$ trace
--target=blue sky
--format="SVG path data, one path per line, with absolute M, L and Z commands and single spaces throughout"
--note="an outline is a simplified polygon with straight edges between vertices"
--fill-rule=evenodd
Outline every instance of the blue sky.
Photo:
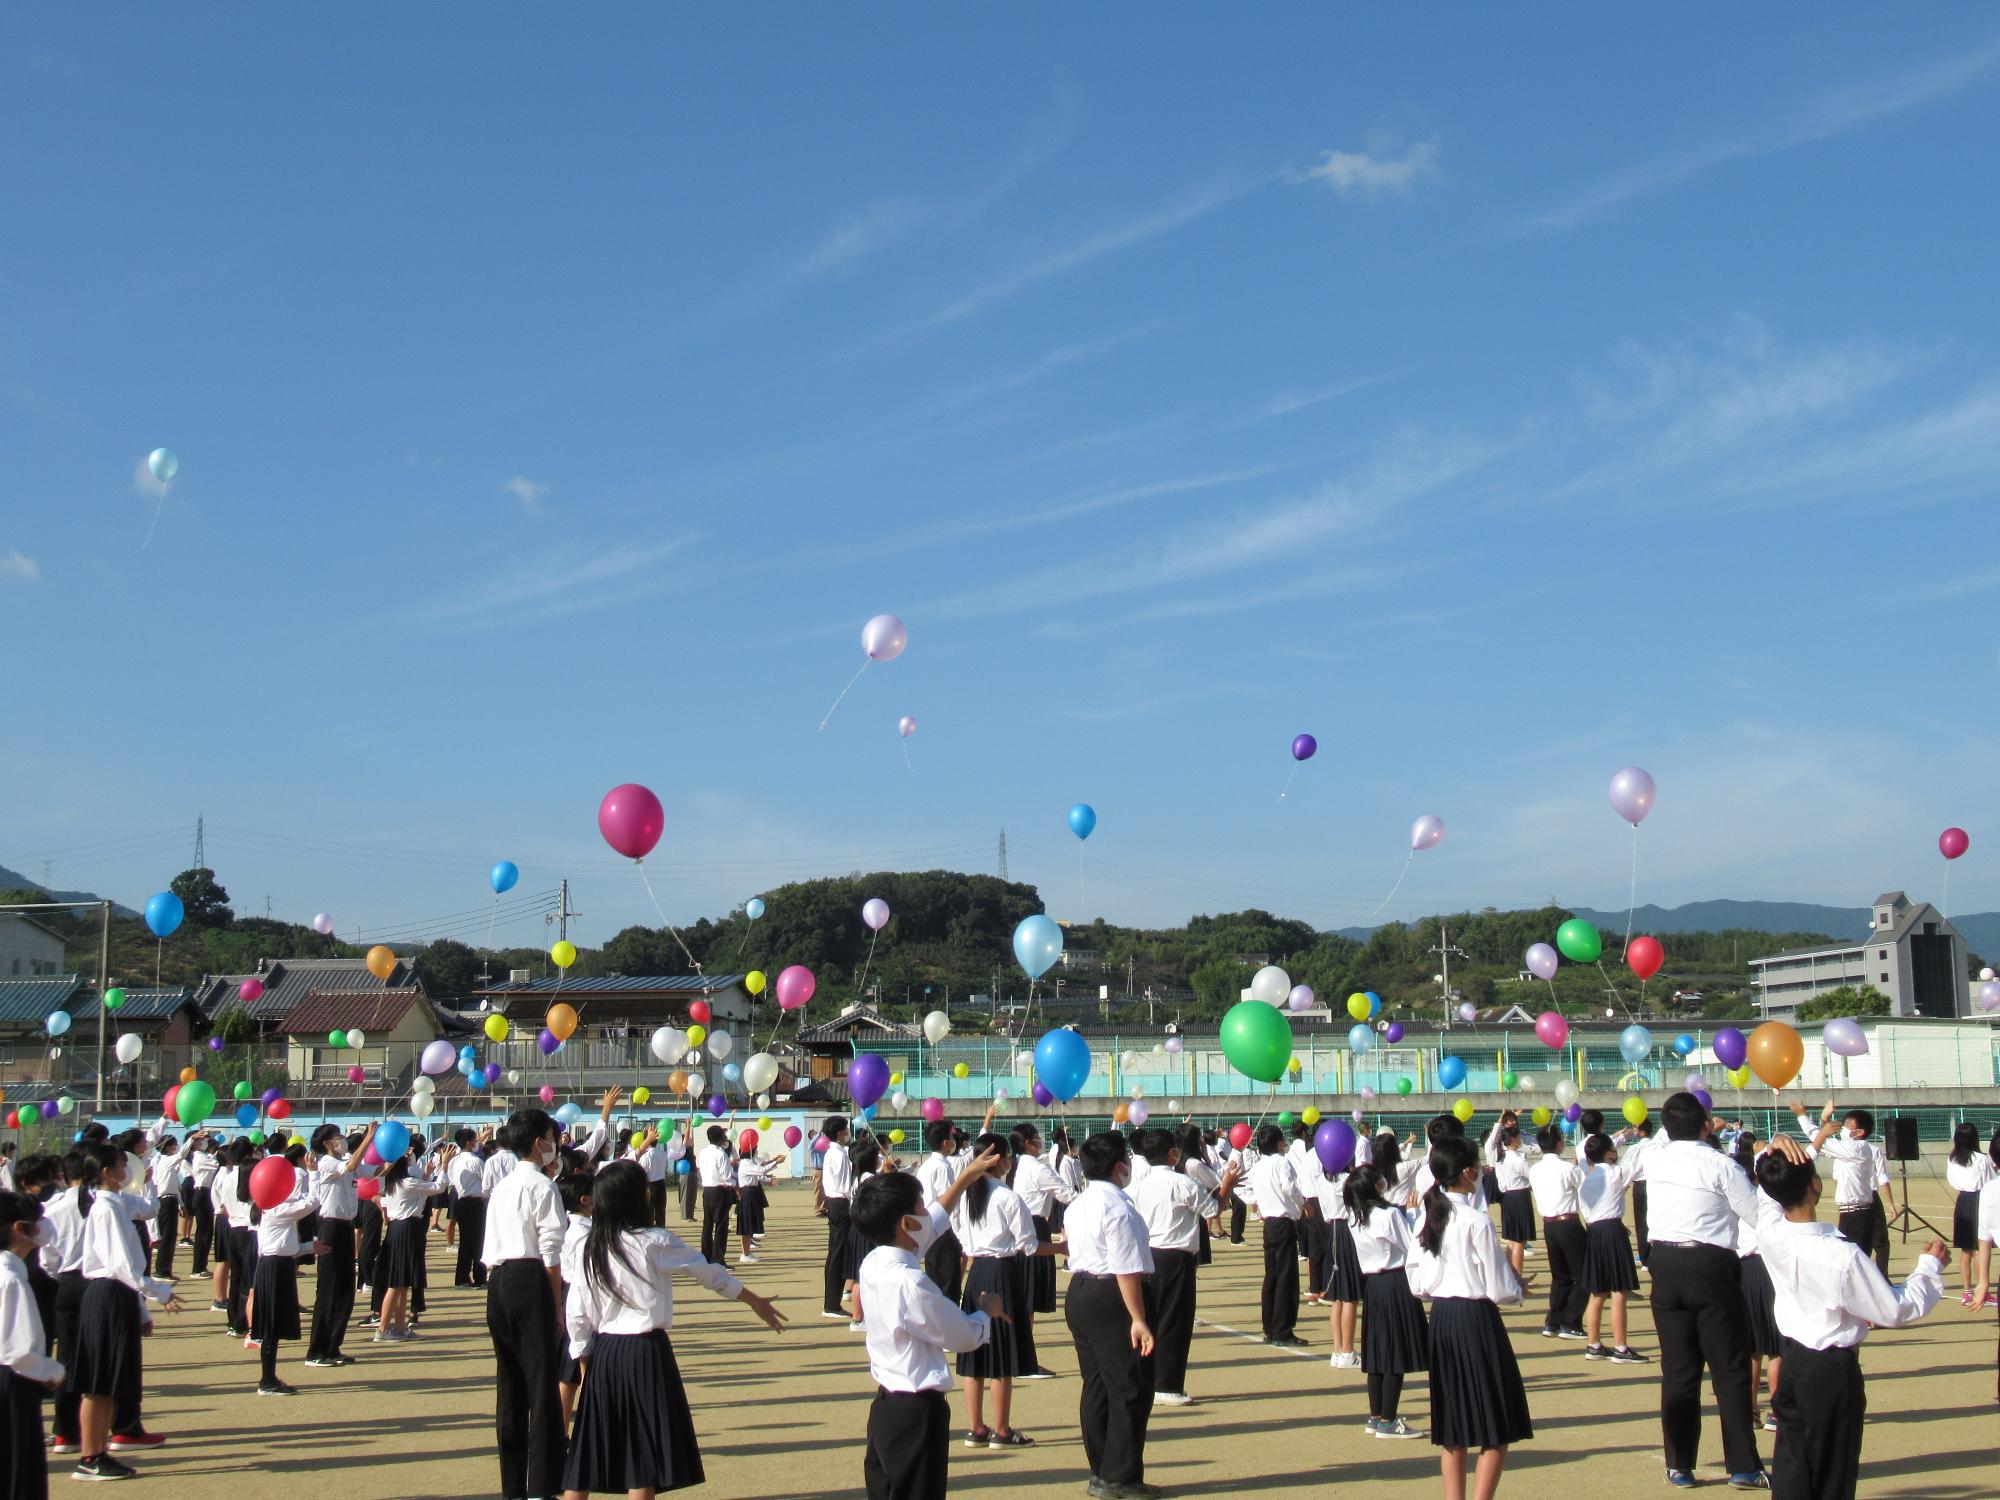
M 628 779 L 662 795 L 669 836 L 648 867 L 671 917 L 723 910 L 781 879 L 883 866 L 991 869 L 997 833 L 1058 914 L 1159 922 L 1256 903 L 1332 926 L 1364 921 L 1395 879 L 1417 813 L 1446 820 L 1387 915 L 1485 903 L 1621 904 L 1630 844 L 1603 791 L 1622 764 L 1651 768 L 1661 801 L 1642 833 L 1639 898 L 1865 901 L 1888 885 L 1936 899 L 1941 827 L 1971 830 L 1951 909 L 2000 907 L 1991 806 L 2000 396 L 1990 145 L 2000 128 L 2000 26 L 1976 7 L 1831 8 L 1807 31 L 1786 15 L 1550 12 L 1436 24 L 1334 8 L 635 7 L 241 15 L 225 30 L 163 13 L 14 12 L 1 32 L 0 617 L 12 639 L 0 862 L 137 901 L 186 862 L 194 816 L 241 907 L 336 915 L 344 932 L 465 930 L 493 858 L 518 860 L 526 893 L 570 876 L 588 942 L 651 913 L 635 878 L 595 837 L 597 797 Z M 860 662 L 859 627 L 880 610 L 909 621 L 908 654 L 867 672 L 822 734 L 820 716 Z M 142 455 L 164 443 L 183 461 L 154 535 Z M 1065 809 L 1096 804 L 1081 897 Z M 1322 744 L 1280 804 L 1293 734 Z

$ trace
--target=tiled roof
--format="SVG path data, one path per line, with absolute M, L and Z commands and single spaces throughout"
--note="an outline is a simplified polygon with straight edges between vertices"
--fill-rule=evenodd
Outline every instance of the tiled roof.
M 129 988 L 125 989 L 125 1005 L 111 1014 L 114 1024 L 170 1019 L 182 1006 L 191 1003 L 191 992 L 185 987 L 153 989 Z M 71 1008 L 73 1016 L 79 1024 L 88 1019 L 94 1020 L 98 1009 L 98 997 L 93 990 L 81 996 Z
M 385 1035 L 401 1022 L 413 1005 L 422 1006 L 425 1000 L 421 989 L 411 986 L 397 989 L 315 989 L 278 1022 L 278 1028 L 289 1035 L 307 1035 L 354 1028 Z
M 72 974 L 31 978 L 0 978 L 0 1022 L 39 1021 L 55 1010 L 65 1009 L 80 986 L 80 976 Z
M 290 1014 L 314 990 L 327 989 L 360 991 L 411 986 L 415 981 L 409 966 L 400 960 L 387 981 L 378 980 L 368 971 L 363 957 L 350 958 L 265 960 L 261 973 L 205 976 L 195 995 L 204 1014 L 212 1019 L 225 1007 L 238 1002 L 236 993 L 243 980 L 254 977 L 264 981 L 264 993 L 246 1008 L 252 1018 L 266 1021 Z
M 505 983 L 473 991 L 475 995 L 505 998 L 512 996 L 549 995 L 559 990 L 566 994 L 696 994 L 717 992 L 741 985 L 744 976 L 737 974 L 720 975 L 628 976 L 602 976 L 536 979 L 526 984 Z
M 859 1032 L 875 1037 L 914 1039 L 921 1034 L 918 1027 L 887 1020 L 869 1006 L 856 1005 L 832 1020 L 800 1029 L 796 1039 L 803 1043 L 841 1041 Z

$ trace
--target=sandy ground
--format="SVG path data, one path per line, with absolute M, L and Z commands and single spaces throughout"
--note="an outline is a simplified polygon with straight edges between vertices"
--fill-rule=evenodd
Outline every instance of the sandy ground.
M 296 1399 L 255 1397 L 256 1356 L 228 1338 L 205 1302 L 160 1321 L 147 1347 L 148 1424 L 172 1437 L 168 1448 L 135 1457 L 147 1495 L 283 1495 L 323 1500 L 497 1495 L 491 1368 L 481 1293 L 453 1291 L 441 1236 L 432 1237 L 433 1306 L 418 1342 L 389 1348 L 350 1338 L 360 1364 L 339 1371 L 302 1368 L 302 1348 L 286 1347 L 280 1373 L 301 1389 Z M 818 1283 L 824 1236 L 802 1188 L 776 1194 L 764 1263 L 744 1269 L 759 1289 L 781 1296 L 795 1323 L 781 1337 L 690 1281 L 678 1288 L 674 1341 L 699 1428 L 709 1480 L 697 1493 L 733 1497 L 827 1497 L 859 1494 L 865 1413 L 871 1393 L 859 1334 L 819 1316 Z M 1222 1247 L 1200 1281 L 1203 1312 L 1188 1383 L 1196 1404 L 1155 1414 L 1148 1451 L 1148 1478 L 1178 1496 L 1308 1491 L 1334 1483 L 1361 1483 L 1372 1500 L 1436 1495 L 1438 1462 L 1431 1444 L 1368 1439 L 1362 1372 L 1329 1370 L 1326 1325 L 1308 1315 L 1300 1328 L 1314 1346 L 1302 1354 L 1268 1348 L 1233 1331 L 1255 1328 L 1260 1261 L 1254 1220 L 1244 1247 Z M 1954 1272 L 1946 1302 L 1916 1328 L 1874 1335 L 1864 1353 L 1870 1404 L 1861 1493 L 1866 1496 L 1985 1497 L 2000 1495 L 2000 1417 L 1995 1404 L 1995 1315 L 1961 1309 Z M 1541 1339 L 1537 1305 L 1506 1314 L 1535 1419 L 1535 1439 L 1514 1448 L 1503 1492 L 1564 1486 L 1603 1496 L 1626 1484 L 1661 1490 L 1656 1369 L 1583 1361 L 1579 1344 Z M 1020 1386 L 1014 1420 L 1038 1442 L 1032 1450 L 952 1450 L 952 1490 L 968 1495 L 1081 1496 L 1088 1477 L 1076 1425 L 1076 1362 L 1058 1317 L 1042 1322 L 1041 1355 L 1061 1378 Z M 1701 1478 L 1720 1489 L 1720 1431 L 1711 1417 L 1705 1431 Z M 1911 1183 L 1918 1207 L 1935 1223 L 1950 1223 L 1936 1185 Z M 1633 1343 L 1658 1353 L 1643 1301 L 1634 1307 Z M 1405 1396 L 1404 1414 L 1421 1426 L 1428 1399 L 1419 1376 Z M 1908 1268 L 1920 1239 L 1895 1247 L 1894 1268 Z M 67 1489 L 63 1460 L 53 1460 L 52 1483 Z

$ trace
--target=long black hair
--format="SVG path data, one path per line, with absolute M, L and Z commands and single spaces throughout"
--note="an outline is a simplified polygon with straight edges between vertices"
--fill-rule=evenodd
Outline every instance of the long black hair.
M 583 1256 L 586 1277 L 599 1288 L 608 1288 L 613 1259 L 631 1273 L 637 1271 L 622 1237 L 628 1232 L 639 1233 L 653 1226 L 646 1173 L 636 1162 L 621 1159 L 609 1162 L 590 1181 L 591 1221 Z
M 1746 1129 L 1739 1131 L 1732 1144 L 1731 1156 L 1755 1182 L 1756 1176 L 1757 1139 L 1753 1132 Z
M 1400 1144 L 1395 1132 L 1391 1130 L 1383 1130 L 1374 1137 L 1372 1145 L 1372 1162 L 1382 1174 L 1385 1184 L 1393 1184 L 1400 1171 L 1402 1160 Z
M 0 1192 L 0 1249 L 9 1248 L 12 1237 L 12 1226 L 17 1223 L 30 1226 L 42 1221 L 43 1209 L 39 1200 L 28 1194 L 20 1192 Z
M 965 1195 L 969 1222 L 981 1223 L 993 1188 L 993 1175 L 987 1171 L 968 1185 Z M 1002 1160 L 1011 1163 L 1012 1149 L 1008 1137 L 988 1132 L 979 1136 L 972 1145 L 975 1159 L 991 1151 L 997 1152 Z
M 1420 1243 L 1426 1252 L 1436 1256 L 1439 1252 L 1453 1208 L 1446 1195 L 1477 1162 L 1476 1152 L 1470 1142 L 1461 1137 L 1442 1135 L 1431 1144 L 1429 1164 L 1434 1180 L 1424 1196 L 1425 1219 L 1420 1234 Z
M 1380 1167 L 1370 1163 L 1354 1165 L 1346 1175 L 1342 1190 L 1342 1196 L 1350 1217 L 1364 1225 L 1372 1211 L 1390 1208 L 1384 1195 L 1385 1179 Z
M 879 1140 L 870 1135 L 858 1138 L 848 1151 L 854 1179 L 857 1183 L 863 1175 L 878 1172 L 880 1168 L 881 1152 Z
M 1192 1161 L 1205 1159 L 1205 1143 L 1202 1128 L 1190 1122 L 1180 1127 L 1176 1133 L 1176 1143 L 1180 1152 L 1180 1160 L 1176 1168 L 1185 1174 L 1188 1165 Z
M 1956 1165 L 1966 1166 L 1978 1148 L 1978 1130 L 1970 1121 L 1962 1121 L 1955 1127 L 1949 1159 Z

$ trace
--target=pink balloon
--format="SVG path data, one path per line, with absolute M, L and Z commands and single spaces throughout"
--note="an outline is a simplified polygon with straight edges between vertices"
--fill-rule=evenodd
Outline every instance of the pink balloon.
M 629 858 L 642 859 L 657 845 L 664 831 L 664 812 L 658 797 L 642 785 L 628 783 L 615 787 L 603 797 L 598 810 L 598 823 L 601 835 L 614 850 Z
M 800 965 L 791 965 L 779 973 L 775 987 L 778 1002 L 782 1010 L 793 1010 L 806 1006 L 816 990 L 816 979 L 810 970 Z
M 787 1147 L 796 1147 L 803 1138 L 803 1131 L 796 1125 L 786 1126 L 783 1132 L 783 1138 Z
M 1440 817 L 1432 814 L 1426 814 L 1417 818 L 1412 826 L 1410 846 L 1413 852 L 1431 849 L 1440 843 L 1444 835 L 1444 826 Z
M 1655 783 L 1650 774 L 1641 768 L 1634 766 L 1619 770 L 1612 778 L 1609 789 L 1609 801 L 1621 818 L 1636 827 L 1648 816 L 1654 807 L 1656 795 Z
M 1544 1011 L 1536 1019 L 1534 1024 L 1537 1038 L 1550 1048 L 1561 1048 L 1567 1040 L 1569 1029 L 1567 1021 L 1556 1011 Z
M 383 1160 L 376 1150 L 375 1146 L 371 1142 L 363 1153 L 363 1164 L 373 1166 L 383 1166 Z
M 326 913 L 319 913 L 313 918 L 311 923 L 313 930 L 322 935 L 329 935 L 333 932 L 334 924 L 332 917 Z
M 264 994 L 265 986 L 261 980 L 253 977 L 245 980 L 240 984 L 238 993 L 240 999 L 247 1003 L 256 1001 Z
M 1536 943 L 1527 948 L 1524 959 L 1525 966 L 1535 977 L 1547 981 L 1552 980 L 1559 967 L 1559 954 L 1550 944 Z
M 891 914 L 887 903 L 879 898 L 871 898 L 862 907 L 862 917 L 864 922 L 871 930 L 879 932 L 886 924 Z
M 1946 829 L 1939 837 L 1938 843 L 1940 851 L 1945 859 L 1954 860 L 1962 856 L 1969 849 L 1969 835 L 1962 829 L 1954 826 Z
M 359 1064 L 349 1067 L 347 1075 L 350 1082 L 357 1085 L 365 1082 L 366 1076 L 365 1070 Z
M 817 1135 L 812 1144 L 811 1150 L 816 1153 L 823 1153 L 830 1148 L 831 1142 L 824 1134 Z
M 893 660 L 902 654 L 907 644 L 907 631 L 903 622 L 893 615 L 883 614 L 871 618 L 864 626 L 860 638 L 868 659 L 885 662 Z
M 934 1097 L 929 1097 L 923 1101 L 920 1108 L 922 1114 L 926 1121 L 935 1122 L 943 1118 L 945 1111 L 942 1101 Z
M 908 738 L 914 733 L 917 726 L 917 721 L 913 716 L 905 715 L 898 722 L 899 735 L 904 738 Z
M 553 1102 L 555 1098 L 555 1091 L 552 1086 L 544 1084 L 538 1091 L 538 1096 L 543 1104 L 548 1104 Z

